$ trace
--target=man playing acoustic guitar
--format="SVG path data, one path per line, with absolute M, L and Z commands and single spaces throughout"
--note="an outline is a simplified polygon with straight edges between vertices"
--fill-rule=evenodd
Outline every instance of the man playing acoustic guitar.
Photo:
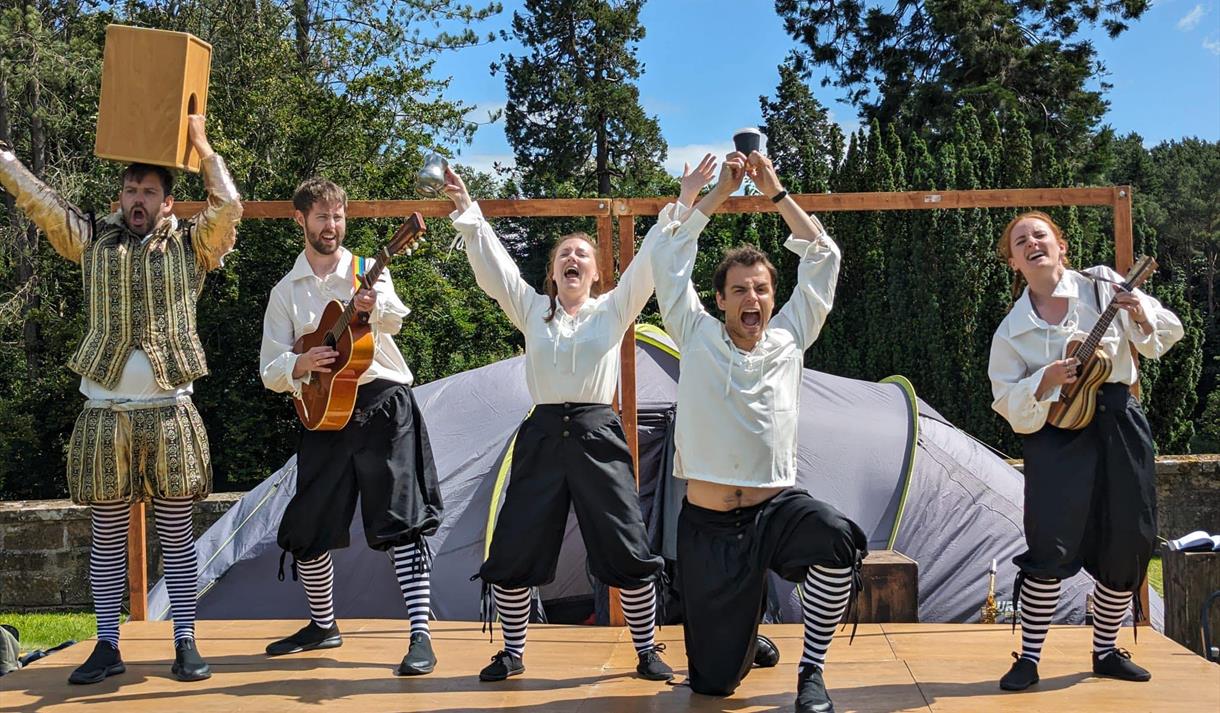
M 311 177 L 300 185 L 293 196 L 296 220 L 305 232 L 305 244 L 292 269 L 272 290 L 265 315 L 261 355 L 261 377 L 268 389 L 300 396 L 303 385 L 338 366 L 339 351 L 320 345 L 297 355 L 293 348 L 298 339 L 316 329 L 328 302 L 354 300 L 357 312 L 367 315 L 375 343 L 373 362 L 360 377 L 354 412 L 341 430 L 303 430 L 297 454 L 297 488 L 281 519 L 277 543 L 294 558 L 293 569 L 303 583 L 309 603 L 311 622 L 293 635 L 268 645 L 267 654 L 274 656 L 342 645 L 334 615 L 331 549 L 349 546 L 349 528 L 359 495 L 366 539 L 370 548 L 392 551 L 395 570 L 411 623 L 410 648 L 395 673 L 402 675 L 430 674 L 436 664 L 428 629 L 430 590 L 426 536 L 436 532 L 443 507 L 426 429 L 410 386 L 414 379 L 393 339 L 409 311 L 396 294 L 387 271 L 382 271 L 373 289 L 358 289 L 365 261 L 343 248 L 347 195 L 341 187 L 325 179 Z

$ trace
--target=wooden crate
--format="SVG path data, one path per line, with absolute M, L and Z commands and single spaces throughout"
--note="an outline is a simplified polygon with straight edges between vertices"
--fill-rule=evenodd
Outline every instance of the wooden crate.
M 870 551 L 864 562 L 863 573 L 864 585 L 857 604 L 860 615 L 859 622 L 875 623 L 918 622 L 918 563 L 895 550 Z
M 212 46 L 189 34 L 111 24 L 107 28 L 98 116 L 95 155 L 130 163 L 146 163 L 194 171 L 199 171 L 199 158 L 187 139 L 187 118 L 189 114 L 206 112 Z
M 1204 601 L 1211 593 L 1220 589 L 1220 552 L 1195 552 L 1167 551 L 1163 558 L 1163 574 L 1165 601 L 1165 635 L 1199 655 L 1203 655 L 1201 624 L 1201 608 Z M 1220 635 L 1220 607 L 1213 606 L 1211 615 L 1213 646 Z

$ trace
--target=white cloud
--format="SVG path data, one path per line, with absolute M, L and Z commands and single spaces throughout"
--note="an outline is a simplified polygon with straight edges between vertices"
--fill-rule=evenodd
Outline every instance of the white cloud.
M 484 101 L 474 104 L 467 112 L 465 116 L 467 120 L 482 124 L 488 124 L 490 116 L 498 112 L 500 116 L 495 123 L 503 122 L 503 112 L 506 106 L 506 102 L 502 100 L 498 101 Z
M 515 159 L 512 153 L 506 154 L 481 153 L 479 154 L 459 155 L 453 162 L 484 173 L 494 173 L 494 168 L 497 163 L 505 167 L 515 166 Z
M 1196 27 L 1207 12 L 1202 4 L 1196 4 L 1194 8 L 1177 22 L 1177 28 L 1182 31 L 1188 31 L 1192 30 Z
M 697 165 L 707 153 L 712 153 L 720 161 L 727 154 L 735 149 L 731 141 L 712 144 L 691 144 L 680 146 L 670 146 L 664 165 L 666 172 L 679 178 L 682 174 L 684 161 L 692 167 Z
M 846 121 L 840 120 L 833 109 L 828 109 L 828 116 L 829 120 L 839 125 L 847 140 L 845 144 L 849 142 L 851 135 L 858 131 L 862 127 L 857 115 L 853 115 Z
M 1213 54 L 1215 55 L 1220 56 L 1220 39 L 1204 39 L 1202 46 Z

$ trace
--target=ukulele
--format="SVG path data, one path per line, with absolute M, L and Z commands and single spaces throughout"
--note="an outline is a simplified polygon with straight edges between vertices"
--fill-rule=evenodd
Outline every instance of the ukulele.
M 1119 310 L 1119 306 L 1112 301 L 1101 315 L 1086 339 L 1069 341 L 1066 348 L 1066 357 L 1075 357 L 1079 363 L 1076 382 L 1062 385 L 1060 398 L 1051 405 L 1046 423 L 1062 429 L 1079 430 L 1087 426 L 1094 417 L 1097 391 L 1110 375 L 1113 365 L 1110 357 L 1103 351 L 1098 349 L 1102 339 Z M 1118 289 L 1129 292 L 1140 286 L 1158 268 L 1155 259 L 1149 256 L 1141 256 Z
M 329 301 L 315 330 L 300 337 L 294 345 L 293 352 L 299 354 L 319 346 L 330 346 L 339 353 L 328 372 L 312 372 L 310 382 L 302 387 L 300 397 L 293 400 L 300 421 L 308 430 L 339 430 L 346 426 L 353 412 L 360 377 L 372 363 L 375 351 L 374 338 L 367 314 L 356 312 L 354 297 L 345 304 L 337 300 Z M 375 265 L 360 278 L 360 289 L 373 289 L 382 271 L 395 255 L 411 252 L 416 243 L 421 242 L 426 229 L 421 213 L 415 212 L 397 231 L 375 257 Z

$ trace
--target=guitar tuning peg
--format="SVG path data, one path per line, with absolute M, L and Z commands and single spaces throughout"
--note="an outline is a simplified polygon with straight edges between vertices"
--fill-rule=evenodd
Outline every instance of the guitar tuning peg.
M 414 249 L 408 248 L 405 252 L 406 255 L 409 256 L 412 254 L 413 250 Z
M 426 239 L 422 237 L 418 238 L 418 243 L 422 243 L 421 244 L 426 242 Z

